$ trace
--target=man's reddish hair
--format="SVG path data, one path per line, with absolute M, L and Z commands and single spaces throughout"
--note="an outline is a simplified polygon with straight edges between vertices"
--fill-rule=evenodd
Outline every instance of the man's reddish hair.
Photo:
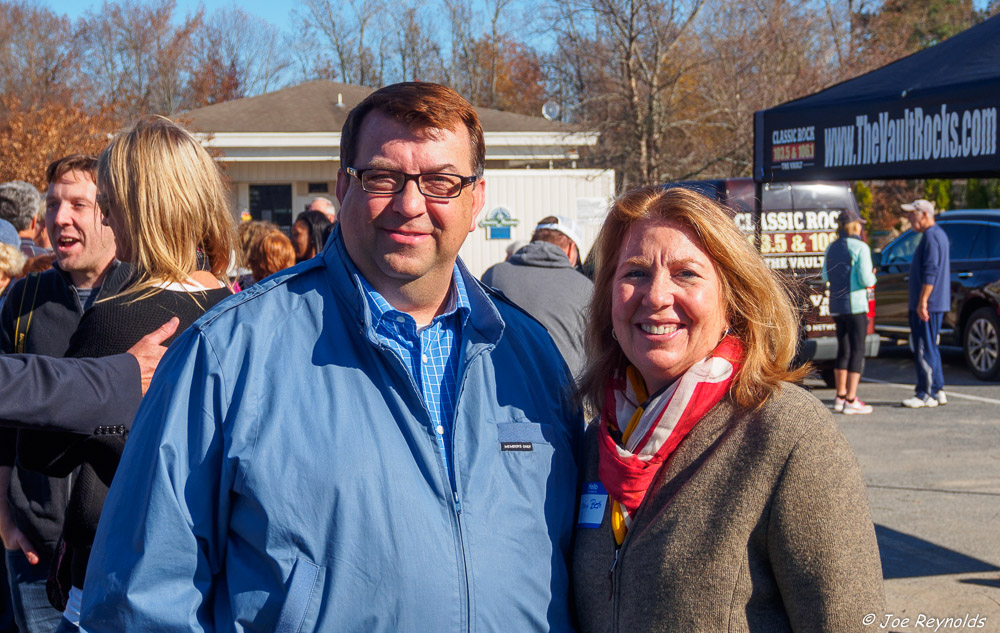
M 426 82 L 403 82 L 384 87 L 370 94 L 349 113 L 342 130 L 340 150 L 341 168 L 355 166 L 360 129 L 366 116 L 373 111 L 400 122 L 413 131 L 434 130 L 453 130 L 464 124 L 470 136 L 474 175 L 481 177 L 485 166 L 485 147 L 483 133 L 478 115 L 472 105 L 454 90 L 442 85 Z

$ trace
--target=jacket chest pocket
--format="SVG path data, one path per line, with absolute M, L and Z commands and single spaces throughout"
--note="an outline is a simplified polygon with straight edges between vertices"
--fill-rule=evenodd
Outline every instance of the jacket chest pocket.
M 554 429 L 538 423 L 526 421 L 522 422 L 506 422 L 497 424 L 497 433 L 500 452 L 532 452 L 536 449 L 536 445 L 547 447 L 553 443 Z

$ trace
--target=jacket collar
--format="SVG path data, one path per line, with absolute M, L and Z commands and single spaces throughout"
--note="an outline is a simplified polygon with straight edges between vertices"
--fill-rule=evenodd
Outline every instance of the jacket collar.
M 130 264 L 114 259 L 111 263 L 102 283 L 98 294 L 98 298 L 104 298 L 115 295 L 126 286 L 132 274 L 132 269 Z M 67 287 L 75 289 L 71 275 L 60 267 L 58 261 L 54 261 L 52 267 L 61 278 Z
M 377 341 L 373 326 L 373 316 L 366 300 L 359 273 L 355 271 L 344 244 L 341 226 L 337 223 L 321 254 L 328 278 L 334 293 L 345 307 L 359 329 L 373 344 Z M 464 282 L 470 308 L 469 316 L 463 328 L 463 341 L 496 345 L 502 336 L 505 325 L 496 307 L 476 278 L 469 272 L 462 261 L 458 258 L 457 266 Z

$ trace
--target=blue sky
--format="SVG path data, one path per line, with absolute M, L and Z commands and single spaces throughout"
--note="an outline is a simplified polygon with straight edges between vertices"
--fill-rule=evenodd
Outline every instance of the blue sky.
M 176 14 L 182 16 L 194 11 L 200 6 L 205 7 L 206 13 L 210 13 L 217 9 L 235 5 L 250 13 L 265 19 L 286 31 L 292 31 L 290 16 L 291 9 L 294 4 L 277 0 L 243 0 L 236 2 L 229 0 L 176 0 Z M 42 0 L 38 3 L 47 6 L 54 11 L 74 19 L 82 15 L 87 11 L 99 9 L 102 4 L 101 0 Z
M 182 16 L 203 6 L 208 14 L 217 9 L 236 5 L 247 12 L 265 19 L 285 31 L 291 33 L 295 30 L 292 26 L 291 9 L 299 3 L 279 0 L 242 0 L 238 2 L 231 0 L 176 0 L 176 15 Z M 64 14 L 73 19 L 92 9 L 98 9 L 102 4 L 102 0 L 40 0 L 39 4 L 45 5 L 58 13 Z M 973 5 L 978 9 L 983 9 L 990 0 L 973 0 Z

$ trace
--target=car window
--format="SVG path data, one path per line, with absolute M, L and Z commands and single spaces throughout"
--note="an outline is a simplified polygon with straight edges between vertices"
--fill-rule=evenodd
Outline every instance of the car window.
M 881 261 L 883 265 L 908 263 L 912 260 L 913 254 L 923 234 L 913 231 L 909 231 L 888 246 L 883 252 Z
M 975 225 L 977 229 L 975 240 L 968 255 L 969 259 L 974 260 L 984 260 L 988 258 L 990 249 L 989 243 L 990 239 L 990 234 L 989 225 L 978 223 Z
M 792 196 L 795 209 L 842 209 L 855 208 L 851 190 L 843 185 L 821 184 L 804 184 L 792 186 Z
M 1000 225 L 988 224 L 987 240 L 988 247 L 988 257 L 991 259 L 1000 259 Z M 983 239 L 981 235 L 980 239 Z
M 793 209 L 791 195 L 792 185 L 781 183 L 768 183 L 764 185 L 762 196 L 762 209 L 767 210 L 788 210 Z
M 974 243 L 978 235 L 981 225 L 967 222 L 953 222 L 951 223 L 942 223 L 941 226 L 945 231 L 948 236 L 950 245 L 949 253 L 951 262 L 969 260 Z

